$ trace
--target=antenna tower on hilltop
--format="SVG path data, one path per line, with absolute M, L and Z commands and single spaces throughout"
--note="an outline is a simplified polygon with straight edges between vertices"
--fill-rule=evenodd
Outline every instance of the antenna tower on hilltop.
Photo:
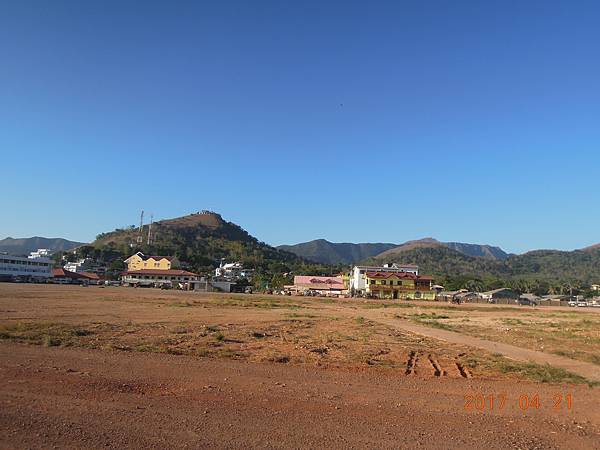
M 152 239 L 151 228 L 152 230 L 153 219 L 153 215 L 151 212 L 150 219 L 149 227 L 148 231 L 147 244 L 150 245 Z
M 143 239 L 142 233 L 143 227 L 144 212 L 142 209 L 141 213 L 140 218 L 139 234 L 137 238 L 137 243 L 140 244 L 142 243 Z

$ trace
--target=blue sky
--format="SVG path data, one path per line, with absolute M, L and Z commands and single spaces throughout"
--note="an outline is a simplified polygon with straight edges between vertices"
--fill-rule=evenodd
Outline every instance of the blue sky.
M 213 209 L 267 243 L 280 244 L 323 238 L 337 242 L 397 242 L 429 236 L 442 240 L 495 244 L 515 253 L 537 248 L 573 249 L 599 242 L 600 92 L 600 3 L 593 1 L 539 1 L 247 2 L 5 1 L 0 4 L 0 146 L 2 174 L 0 237 L 38 235 L 88 241 L 101 232 L 137 222 L 142 208 L 160 220 L 204 209 Z

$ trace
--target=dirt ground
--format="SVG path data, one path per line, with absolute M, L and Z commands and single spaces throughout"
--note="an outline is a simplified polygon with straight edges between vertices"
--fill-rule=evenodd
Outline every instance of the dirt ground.
M 248 295 L 201 294 L 144 289 L 0 284 L 0 448 L 116 448 L 215 447 L 256 448 L 323 447 L 346 448 L 600 448 L 600 387 L 590 387 L 583 378 L 552 368 L 518 362 L 465 345 L 453 344 L 414 333 L 379 320 L 409 313 L 430 319 L 433 305 L 386 305 L 372 301 Z M 463 310 L 462 315 L 491 321 L 520 314 L 519 310 L 482 307 Z M 547 311 L 553 314 L 573 314 L 573 311 Z

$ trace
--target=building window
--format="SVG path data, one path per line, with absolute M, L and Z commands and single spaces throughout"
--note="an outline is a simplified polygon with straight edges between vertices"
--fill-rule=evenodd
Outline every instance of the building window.
M 371 280 L 373 279 L 369 280 L 369 284 L 374 285 L 375 284 L 375 280 Z
M 382 280 L 381 283 L 382 285 L 386 285 L 386 280 Z

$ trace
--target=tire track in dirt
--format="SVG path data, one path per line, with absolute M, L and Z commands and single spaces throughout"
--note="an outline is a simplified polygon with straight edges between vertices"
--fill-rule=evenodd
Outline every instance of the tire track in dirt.
M 397 329 L 448 342 L 485 350 L 491 353 L 498 353 L 510 359 L 526 362 L 531 362 L 543 365 L 547 364 L 564 369 L 572 373 L 582 376 L 591 381 L 600 381 L 600 366 L 590 363 L 574 360 L 569 358 L 519 347 L 508 344 L 486 340 L 461 334 L 457 332 L 423 326 L 401 319 L 386 317 L 377 311 L 365 311 L 364 315 L 370 320 L 390 326 Z
M 434 370 L 434 376 L 446 376 L 447 374 L 446 370 L 443 369 L 436 358 L 429 354 L 428 356 L 428 360 L 429 360 Z
M 472 375 L 468 368 L 459 362 L 456 362 L 455 364 L 460 374 L 463 378 L 472 378 Z
M 417 356 L 417 352 L 413 351 L 412 350 L 409 354 L 408 358 L 407 363 L 405 374 L 408 375 L 416 374 L 416 373 L 415 369 L 418 358 Z

